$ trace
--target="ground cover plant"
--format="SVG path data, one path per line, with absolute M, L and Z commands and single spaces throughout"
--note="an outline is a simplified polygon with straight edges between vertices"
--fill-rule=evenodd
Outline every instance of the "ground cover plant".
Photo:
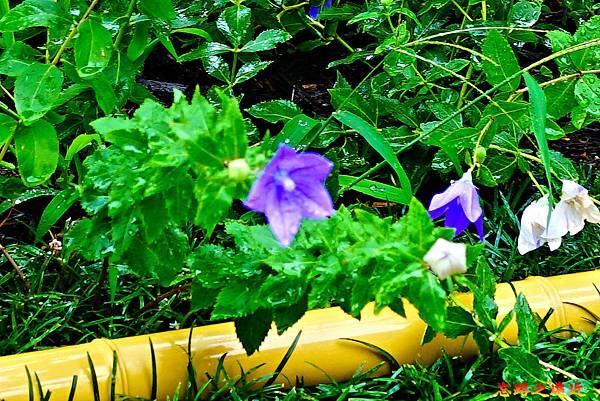
M 246 352 L 256 352 L 273 322 L 282 333 L 310 309 L 337 305 L 355 318 L 370 301 L 404 314 L 403 298 L 416 306 L 429 328 L 424 342 L 439 332 L 451 337 L 472 334 L 482 352 L 475 362 L 441 358 L 433 367 L 399 366 L 392 375 L 377 380 L 360 371 L 351 382 L 285 391 L 268 386 L 259 391 L 233 384 L 213 397 L 224 399 L 490 399 L 507 396 L 537 399 L 535 383 L 544 384 L 546 397 L 594 399 L 598 385 L 598 330 L 563 341 L 545 327 L 545 316 L 535 316 L 521 295 L 511 316 L 519 325 L 519 344 L 504 343 L 501 336 L 509 318 L 497 323 L 493 298 L 496 282 L 597 269 L 599 261 L 600 128 L 600 7 L 592 1 L 436 1 L 124 0 L 0 0 L 0 90 L 0 266 L 0 352 L 4 355 L 88 341 L 99 336 L 120 337 L 232 319 Z M 470 290 L 476 295 L 473 312 L 457 304 L 452 292 Z M 193 386 L 174 397 L 196 399 Z M 529 387 L 507 394 L 527 381 Z

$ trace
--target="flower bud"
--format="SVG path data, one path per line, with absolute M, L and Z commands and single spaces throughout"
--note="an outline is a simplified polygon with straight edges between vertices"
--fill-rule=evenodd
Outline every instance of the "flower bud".
M 245 181 L 248 177 L 250 173 L 250 169 L 246 160 L 244 159 L 236 159 L 228 163 L 228 172 L 229 178 L 236 182 L 241 182 Z
M 480 164 L 484 162 L 486 157 L 486 148 L 482 147 L 483 146 L 479 146 L 475 149 L 474 153 L 474 157 L 475 161 L 476 162 Z
M 428 264 L 433 272 L 441 279 L 445 279 L 449 276 L 460 273 L 465 273 L 467 269 L 466 262 L 466 245 L 461 243 L 454 243 L 441 238 L 439 238 L 434 244 L 423 258 L 424 262 Z

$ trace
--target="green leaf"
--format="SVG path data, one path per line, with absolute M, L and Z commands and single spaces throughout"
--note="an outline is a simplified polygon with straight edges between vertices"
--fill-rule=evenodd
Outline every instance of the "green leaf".
M 13 136 L 15 130 L 17 125 L 17 121 L 13 118 L 5 114 L 0 114 L 0 147 L 5 144 L 7 140 Z
M 261 71 L 268 67 L 272 62 L 270 61 L 254 61 L 243 65 L 237 72 L 234 82 L 234 84 L 238 84 L 247 81 L 255 76 Z
M 253 314 L 235 320 L 236 333 L 248 356 L 252 354 L 259 349 L 260 345 L 266 337 L 271 328 L 272 320 L 272 314 L 270 310 L 260 309 Z
M 361 118 L 350 112 L 346 111 L 334 113 L 334 117 L 343 124 L 357 131 L 384 159 L 391 166 L 398 176 L 400 182 L 403 195 L 404 204 L 408 204 L 412 198 L 412 190 L 410 181 L 393 150 L 388 142 L 377 129 Z
M 143 13 L 151 17 L 158 19 L 172 19 L 176 17 L 175 11 L 173 7 L 172 0 L 139 0 L 139 6 Z
M 577 81 L 573 79 L 570 79 L 558 82 L 543 89 L 547 100 L 547 111 L 549 115 L 556 119 L 558 119 L 570 113 L 573 108 L 577 105 L 577 101 L 575 97 L 575 86 Z
M 22 42 L 15 42 L 11 47 L 4 51 L 0 57 L 0 74 L 2 74 L 15 77 L 23 74 L 30 65 L 35 62 L 35 57 L 39 55 L 37 51 L 28 45 Z
M 19 172 L 24 183 L 28 186 L 36 186 L 46 181 L 54 172 L 57 165 L 59 153 L 59 145 L 56 131 L 52 125 L 42 119 L 28 126 L 19 126 L 15 134 L 15 148 L 18 164 Z
M 109 62 L 112 54 L 112 35 L 102 24 L 94 18 L 89 18 L 81 24 L 78 30 L 78 35 L 75 42 L 74 48 L 77 71 L 80 77 L 85 78 L 95 75 L 105 69 Z
M 262 51 L 270 50 L 275 48 L 277 44 L 285 42 L 291 39 L 291 35 L 283 30 L 275 29 L 270 29 L 260 33 L 255 39 L 247 43 L 241 48 L 240 52 L 252 53 Z
M 215 55 L 211 55 L 203 58 L 202 61 L 203 65 L 207 73 L 216 78 L 226 83 L 230 84 L 230 68 L 226 61 L 221 56 Z
M 550 155 L 552 162 L 553 170 L 559 179 L 566 179 L 571 180 L 577 182 L 579 181 L 579 176 L 576 168 L 573 162 L 558 151 L 550 150 Z
M 23 74 L 18 77 L 15 82 L 15 106 L 18 112 L 27 123 L 38 119 L 44 116 L 47 112 L 53 108 L 53 104 L 58 98 L 60 94 L 63 82 L 63 75 L 61 71 L 53 65 L 47 65 L 39 63 L 34 63 L 27 68 Z
M 93 76 L 86 81 L 94 90 L 94 95 L 99 107 L 105 114 L 109 114 L 113 112 L 117 105 L 117 99 L 115 91 L 111 83 L 105 75 L 106 74 L 98 74 Z
M 546 108 L 546 99 L 543 91 L 535 79 L 526 71 L 524 75 L 526 84 L 529 90 L 529 106 L 531 118 L 531 126 L 535 136 L 540 151 L 540 155 L 545 169 L 549 192 L 550 201 L 552 201 L 552 179 L 551 175 L 552 165 L 552 161 L 550 156 L 548 143 L 545 132 L 547 115 Z
M 10 10 L 0 21 L 0 31 L 5 32 L 11 32 L 20 31 L 28 28 L 40 26 L 46 27 L 69 26 L 70 20 L 64 16 L 68 15 L 55 0 L 25 0 Z
M 152 25 L 151 21 L 147 20 L 148 21 L 138 21 L 133 27 L 132 37 L 129 43 L 127 50 L 127 55 L 130 60 L 133 61 L 137 60 L 145 52 L 149 42 L 150 38 L 150 29 Z
M 589 114 L 594 116 L 600 119 L 600 78 L 594 75 L 585 75 L 576 82 L 574 92 L 579 105 Z
M 371 180 L 364 179 L 353 185 L 351 189 L 370 196 L 379 199 L 389 202 L 394 202 L 404 204 L 406 204 L 403 192 L 397 187 Z M 344 175 L 339 175 L 339 183 L 340 187 L 348 186 L 354 182 L 357 178 L 352 176 Z
M 520 346 L 524 347 L 528 351 L 532 351 L 537 343 L 538 337 L 538 327 L 535 318 L 525 297 L 523 294 L 519 294 L 516 301 L 515 307 L 515 311 L 518 328 L 518 337 Z
M 482 65 L 486 74 L 487 80 L 491 85 L 496 85 L 507 79 L 521 70 L 511 47 L 506 39 L 496 30 L 490 30 L 482 46 L 483 54 L 493 61 L 482 59 Z M 498 88 L 502 91 L 514 91 L 519 88 L 520 81 L 520 77 L 518 76 Z
M 537 357 L 521 347 L 509 347 L 503 348 L 498 351 L 499 356 L 503 359 L 506 364 L 503 374 L 503 379 L 510 384 L 521 383 L 537 383 L 546 384 L 550 378 L 549 373 L 545 371 L 539 363 L 539 359 Z
M 452 306 L 447 309 L 447 316 L 444 331 L 444 335 L 452 339 L 469 334 L 471 332 L 477 327 L 470 313 L 459 307 L 455 306 Z
M 65 156 L 65 160 L 67 163 L 71 161 L 74 156 L 90 144 L 95 141 L 99 146 L 102 142 L 100 136 L 97 134 L 80 134 L 72 141 L 68 148 Z
M 44 210 L 38 224 L 35 235 L 37 240 L 41 239 L 45 234 L 66 212 L 78 199 L 79 195 L 73 188 L 70 187 L 63 190 L 54 197 L 48 204 Z
M 311 137 L 311 133 L 316 131 L 320 125 L 319 121 L 316 120 L 303 114 L 299 114 L 288 121 L 285 125 L 282 130 L 275 138 L 273 145 L 274 149 L 280 143 L 284 143 L 294 148 L 303 147 L 304 144 L 310 142 Z M 304 139 L 308 137 L 308 141 Z
M 251 116 L 265 120 L 271 123 L 283 122 L 287 122 L 301 113 L 301 109 L 293 102 L 286 100 L 273 100 L 256 104 L 246 110 Z
M 229 40 L 236 47 L 247 41 L 251 33 L 251 10 L 244 6 L 239 5 L 226 8 L 220 15 L 217 21 L 216 26 Z
M 420 273 L 419 277 L 414 277 L 409 286 L 407 297 L 410 302 L 419 310 L 419 314 L 423 320 L 437 332 L 444 332 L 446 321 L 446 293 L 436 277 L 431 273 L 423 269 Z

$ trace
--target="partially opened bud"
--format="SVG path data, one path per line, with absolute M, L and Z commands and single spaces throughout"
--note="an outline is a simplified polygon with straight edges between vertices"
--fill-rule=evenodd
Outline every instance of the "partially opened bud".
M 444 279 L 452 275 L 460 273 L 465 273 L 467 269 L 466 260 L 466 245 L 461 243 L 454 243 L 441 238 L 437 240 L 424 257 L 423 260 L 428 264 L 431 269 L 440 279 Z
M 241 182 L 247 179 L 250 173 L 250 169 L 245 159 L 235 159 L 237 160 L 230 161 L 228 165 L 228 172 L 229 176 L 233 181 L 237 182 Z

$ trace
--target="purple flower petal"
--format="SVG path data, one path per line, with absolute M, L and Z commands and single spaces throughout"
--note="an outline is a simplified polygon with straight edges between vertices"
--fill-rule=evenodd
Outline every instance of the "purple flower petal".
M 429 207 L 429 211 L 440 209 L 460 196 L 461 194 L 462 187 L 456 184 L 458 183 L 454 181 L 444 192 L 434 195 L 432 199 Z
M 266 203 L 265 215 L 272 232 L 281 244 L 286 247 L 290 245 L 298 231 L 302 220 L 302 214 L 300 209 L 290 197 L 294 195 L 290 193 L 282 190 L 275 190 L 270 193 Z
M 474 222 L 478 220 L 483 213 L 479 201 L 479 197 L 476 188 L 472 185 L 464 188 L 459 198 L 460 200 L 460 204 L 465 214 L 470 222 Z
M 296 197 L 295 201 L 300 208 L 304 217 L 314 219 L 323 219 L 329 217 L 334 214 L 333 203 L 330 194 L 324 187 L 313 185 L 312 186 L 306 185 L 298 185 L 298 189 L 293 193 Z
M 332 0 L 326 0 L 326 1 L 324 5 L 324 9 L 330 8 L 332 5 Z
M 462 233 L 468 226 L 471 223 L 460 206 L 458 201 L 454 201 L 457 203 L 450 204 L 448 209 L 446 213 L 445 224 L 446 227 L 455 228 L 455 237 Z
M 288 159 L 281 163 L 281 168 L 287 170 L 290 176 L 294 181 L 304 179 L 311 179 L 311 180 L 324 182 L 331 172 L 334 164 L 322 156 L 315 153 L 302 153 L 297 155 L 297 157 Z

